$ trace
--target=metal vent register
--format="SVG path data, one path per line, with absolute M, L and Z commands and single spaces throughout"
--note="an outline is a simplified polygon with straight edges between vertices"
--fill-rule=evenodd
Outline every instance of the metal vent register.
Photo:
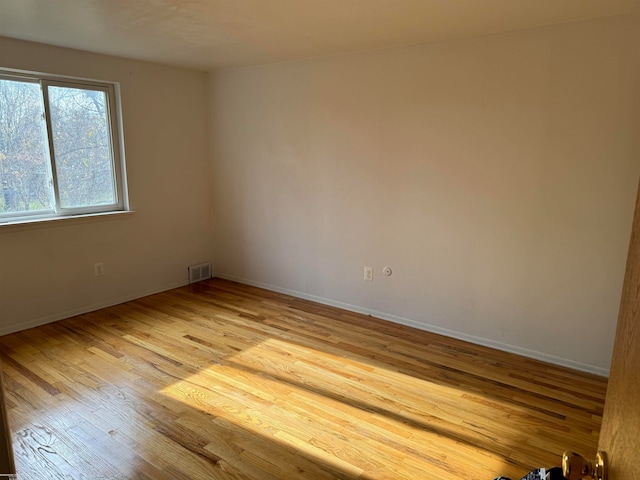
M 189 282 L 190 284 L 198 282 L 212 277 L 211 268 L 211 263 L 201 263 L 203 264 L 193 265 L 188 267 Z

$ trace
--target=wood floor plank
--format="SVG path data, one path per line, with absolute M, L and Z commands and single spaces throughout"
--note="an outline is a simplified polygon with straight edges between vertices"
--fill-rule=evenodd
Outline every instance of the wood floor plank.
M 606 389 L 606 379 L 284 295 L 226 281 L 213 279 L 0 338 L 7 406 L 20 479 L 209 479 L 250 480 L 409 479 L 426 477 L 445 480 L 492 479 L 500 474 L 519 478 L 532 468 L 557 465 L 564 448 L 578 448 L 587 457 L 595 455 Z

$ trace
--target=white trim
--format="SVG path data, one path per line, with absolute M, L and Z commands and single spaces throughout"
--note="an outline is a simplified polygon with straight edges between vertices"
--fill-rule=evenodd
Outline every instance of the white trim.
M 34 218 L 27 221 L 18 221 L 0 222 L 0 234 L 23 230 L 27 230 L 46 227 L 54 227 L 73 224 L 86 223 L 104 220 L 108 220 L 123 219 L 132 217 L 135 211 L 131 210 L 117 211 L 76 215 L 53 217 Z
M 37 223 L 42 219 L 53 219 L 70 216 L 128 211 L 129 207 L 125 168 L 124 143 L 120 89 L 119 82 L 83 79 L 52 74 L 45 74 L 0 67 L 0 80 L 39 84 L 45 125 L 41 133 L 46 136 L 44 146 L 48 166 L 51 208 L 46 210 L 19 212 L 5 212 L 0 215 L 0 223 Z M 63 207 L 60 196 L 54 137 L 55 133 L 52 125 L 49 88 L 81 89 L 104 93 L 109 145 L 110 143 L 112 184 L 114 199 L 113 203 L 71 207 Z
M 605 377 L 609 377 L 609 369 L 529 349 L 500 342 L 490 339 L 460 332 L 398 316 L 329 299 L 291 289 L 279 287 L 274 285 L 231 275 L 214 273 L 214 277 L 237 282 L 311 301 L 374 317 L 421 330 L 457 339 L 538 360 L 564 367 Z
M 315 302 L 374 317 L 421 330 L 430 332 L 507 352 L 565 367 L 605 377 L 609 377 L 609 369 L 592 365 L 521 347 L 511 345 L 482 337 L 471 335 L 437 326 L 418 322 L 414 320 L 313 295 L 294 290 L 230 275 L 215 273 L 214 277 L 237 282 Z M 113 298 L 106 301 L 62 312 L 15 324 L 0 327 L 0 336 L 32 328 L 137 299 L 188 285 L 186 281 L 181 281 L 159 287 L 141 291 L 126 296 Z
M 175 282 L 155 288 L 140 291 L 132 294 L 114 298 L 101 302 L 65 311 L 16 324 L 0 326 L 0 336 L 44 325 L 75 316 L 120 304 L 137 299 L 187 285 L 185 280 L 179 282 Z

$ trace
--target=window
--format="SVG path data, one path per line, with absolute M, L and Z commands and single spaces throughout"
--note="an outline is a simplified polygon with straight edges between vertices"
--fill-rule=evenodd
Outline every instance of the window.
M 101 82 L 0 71 L 0 223 L 26 221 L 40 219 L 121 211 L 126 209 L 126 188 L 124 181 L 123 147 L 118 114 L 117 84 Z

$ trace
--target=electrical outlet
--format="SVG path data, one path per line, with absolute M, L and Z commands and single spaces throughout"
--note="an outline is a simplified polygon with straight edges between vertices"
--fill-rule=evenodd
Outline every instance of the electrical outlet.
M 365 266 L 364 269 L 364 280 L 366 281 L 373 282 L 373 267 L 367 266 Z
M 98 277 L 99 276 L 103 276 L 104 274 L 104 264 L 101 262 L 94 264 L 94 276 Z

